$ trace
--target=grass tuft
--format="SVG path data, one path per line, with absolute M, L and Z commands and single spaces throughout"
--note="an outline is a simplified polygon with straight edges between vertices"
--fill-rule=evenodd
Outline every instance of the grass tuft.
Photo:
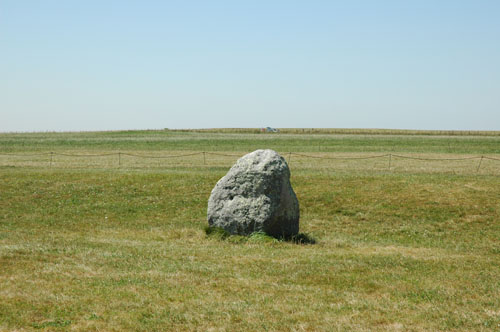
M 221 240 L 224 240 L 231 236 L 231 234 L 222 228 L 218 227 L 206 226 L 204 228 L 205 233 L 207 236 L 208 237 L 217 238 Z
M 233 235 L 228 232 L 222 228 L 219 227 L 205 226 L 204 231 L 207 237 L 215 238 L 221 240 L 227 240 L 234 243 L 250 242 L 255 243 L 266 243 L 285 242 L 289 242 L 297 244 L 315 244 L 317 241 L 310 235 L 306 233 L 300 233 L 296 235 L 288 237 L 282 237 L 276 238 L 267 234 L 264 232 L 255 232 L 249 235 L 250 236 Z
M 254 232 L 248 237 L 248 241 L 250 242 L 257 243 L 273 243 L 278 242 L 278 239 L 275 238 L 269 235 L 264 232 Z
M 38 329 L 44 329 L 50 327 L 65 327 L 70 325 L 71 324 L 71 320 L 66 320 L 56 319 L 58 320 L 51 321 L 47 321 L 40 323 L 33 323 L 32 326 L 33 328 Z

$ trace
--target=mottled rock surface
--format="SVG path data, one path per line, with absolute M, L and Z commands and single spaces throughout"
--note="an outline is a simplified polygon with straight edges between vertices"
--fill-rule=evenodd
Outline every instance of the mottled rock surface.
M 257 150 L 240 158 L 224 177 L 219 180 L 212 191 L 208 203 L 207 217 L 210 226 L 222 228 L 232 234 L 248 235 L 260 231 L 276 237 L 287 237 L 298 234 L 299 228 L 299 203 L 289 181 L 290 173 L 288 166 L 284 158 L 274 151 L 268 150 Z

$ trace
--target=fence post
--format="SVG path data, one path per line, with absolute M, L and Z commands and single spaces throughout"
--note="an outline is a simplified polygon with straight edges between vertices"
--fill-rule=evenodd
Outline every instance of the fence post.
M 206 165 L 206 154 L 204 150 L 203 155 L 203 164 Z
M 50 155 L 50 160 L 49 167 L 51 168 L 52 167 L 53 159 L 54 152 L 51 152 Z
M 118 155 L 119 166 L 121 166 L 121 152 L 119 152 Z
M 389 171 L 391 169 L 392 155 L 393 154 L 389 154 Z
M 291 154 L 293 153 L 289 152 L 288 166 L 290 166 L 291 160 Z
M 481 156 L 481 158 L 478 165 L 476 172 L 479 172 L 480 167 L 484 156 Z

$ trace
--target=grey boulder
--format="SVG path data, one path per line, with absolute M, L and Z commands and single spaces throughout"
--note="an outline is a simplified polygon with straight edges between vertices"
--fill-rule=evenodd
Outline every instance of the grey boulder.
M 212 190 L 208 203 L 207 215 L 209 225 L 213 227 L 220 227 L 232 234 L 248 235 L 255 232 L 264 232 L 275 237 L 289 237 L 297 234 L 299 230 L 299 203 L 290 183 L 290 170 L 284 158 L 274 151 L 268 150 L 257 150 L 240 158 L 224 177 L 220 179 Z

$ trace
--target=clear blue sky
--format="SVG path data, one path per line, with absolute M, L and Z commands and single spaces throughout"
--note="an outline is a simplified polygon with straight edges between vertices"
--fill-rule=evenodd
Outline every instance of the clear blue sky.
M 500 130 L 500 0 L 332 1 L 236 1 L 220 1 L 32 0 L 0 0 L 0 131 L 53 131 L 225 127 L 302 127 Z

